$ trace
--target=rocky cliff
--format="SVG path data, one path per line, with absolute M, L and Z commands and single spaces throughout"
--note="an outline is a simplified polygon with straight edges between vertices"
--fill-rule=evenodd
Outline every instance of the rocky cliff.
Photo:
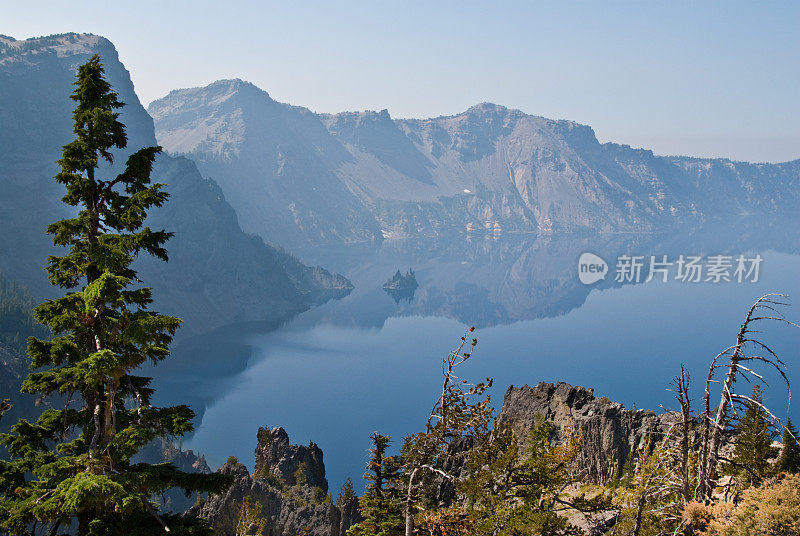
M 219 536 L 234 536 L 240 509 L 244 497 L 248 497 L 260 512 L 259 516 L 266 522 L 262 536 L 295 536 L 302 533 L 311 536 L 344 536 L 347 528 L 359 521 L 356 500 L 350 500 L 345 503 L 333 504 L 328 489 L 322 452 L 314 443 L 307 446 L 290 445 L 288 435 L 283 428 L 261 428 L 258 432 L 258 441 L 255 451 L 256 461 L 254 473 L 250 474 L 245 466 L 230 458 L 219 471 L 234 476 L 235 482 L 225 494 L 211 496 L 188 510 L 190 514 L 205 517 Z
M 553 423 L 557 434 L 563 434 L 566 429 L 573 427 L 582 434 L 583 442 L 578 461 L 587 481 L 605 483 L 619 476 L 630 452 L 642 447 L 648 435 L 665 433 L 676 416 L 668 413 L 658 414 L 648 410 L 629 410 L 605 397 L 596 398 L 592 389 L 574 386 L 561 382 L 556 384 L 541 382 L 534 387 L 526 385 L 522 387 L 510 386 L 506 392 L 502 408 L 496 422 L 509 424 L 518 438 L 526 438 L 537 420 L 544 419 Z
M 301 484 L 313 487 L 318 487 L 327 493 L 328 489 L 323 460 L 323 451 L 313 442 L 308 446 L 290 445 L 288 435 L 282 427 L 269 429 L 260 427 L 257 434 L 258 443 L 255 452 L 255 458 L 254 473 L 262 475 L 270 474 L 290 486 Z
M 284 428 L 261 428 L 258 432 L 258 443 L 255 450 L 255 468 L 252 474 L 235 459 L 229 460 L 219 471 L 236 476 L 235 484 L 228 492 L 202 500 L 189 511 L 193 514 L 206 517 L 220 535 L 233 535 L 240 506 L 245 497 L 258 504 L 266 524 L 263 536 L 294 536 L 307 528 L 313 536 L 344 536 L 346 529 L 359 520 L 356 499 L 344 504 L 332 504 L 329 497 L 322 452 L 314 443 L 304 446 L 291 445 Z M 561 383 L 554 384 L 541 382 L 535 386 L 509 387 L 496 422 L 500 425 L 508 425 L 523 442 L 536 422 L 542 418 L 553 423 L 557 440 L 572 426 L 582 434 L 583 442 L 578 461 L 583 481 L 604 484 L 619 476 L 630 452 L 643 447 L 647 437 L 665 433 L 676 417 L 669 413 L 658 414 L 644 410 L 630 410 L 604 397 L 595 397 L 592 389 Z M 455 497 L 453 486 L 442 479 L 434 479 L 438 484 L 439 500 L 446 504 Z M 452 446 L 453 453 L 465 453 L 471 448 L 469 439 L 463 438 Z M 463 469 L 461 460 L 448 469 L 457 473 Z
M 311 244 L 361 242 L 383 238 L 427 237 L 461 233 L 506 234 L 523 232 L 548 233 L 565 232 L 596 233 L 649 231 L 720 220 L 793 214 L 800 197 L 800 160 L 781 164 L 752 164 L 719 159 L 656 156 L 652 152 L 611 143 L 599 144 L 591 127 L 568 121 L 556 121 L 489 103 L 478 104 L 455 116 L 416 120 L 393 119 L 387 111 L 316 115 L 305 108 L 278 103 L 257 87 L 240 80 L 222 80 L 202 88 L 176 90 L 149 105 L 159 141 L 172 153 L 192 156 L 205 176 L 213 176 L 239 213 L 244 228 L 269 239 L 281 235 L 288 247 L 299 248 Z
M 62 145 L 72 139 L 72 102 L 69 97 L 77 66 L 97 52 L 103 61 L 107 78 L 126 104 L 120 119 L 127 125 L 128 148 L 116 155 L 116 162 L 124 162 L 128 152 L 156 143 L 152 120 L 139 102 L 129 75 L 110 41 L 95 35 L 68 34 L 20 41 L 5 37 L 0 42 L 0 189 L 0 224 L 15 231 L 0 233 L 0 268 L 5 276 L 27 286 L 37 300 L 53 292 L 42 269 L 46 256 L 53 252 L 50 237 L 43 232 L 47 224 L 70 214 L 60 199 L 64 188 L 53 180 Z M 154 285 L 158 308 L 184 318 L 183 336 L 239 321 L 253 321 L 282 317 L 324 300 L 328 292 L 348 289 L 351 285 L 345 278 L 329 273 L 322 268 L 305 266 L 287 252 L 265 244 L 262 239 L 242 232 L 236 213 L 215 181 L 203 177 L 190 160 L 162 155 L 154 168 L 153 180 L 165 183 L 172 199 L 161 209 L 153 210 L 148 224 L 175 232 L 175 237 L 167 243 L 171 261 L 166 264 L 146 257 L 137 261 L 142 281 Z

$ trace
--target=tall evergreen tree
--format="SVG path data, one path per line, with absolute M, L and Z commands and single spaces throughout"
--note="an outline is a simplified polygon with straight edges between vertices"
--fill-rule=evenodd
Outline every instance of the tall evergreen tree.
M 782 435 L 783 448 L 778 463 L 778 470 L 781 471 L 795 474 L 800 473 L 800 443 L 798 443 L 798 432 L 789 417 L 785 430 Z
M 346 507 L 348 503 L 349 503 L 357 498 L 353 485 L 351 478 L 348 477 L 345 481 L 341 488 L 338 496 L 336 500 L 336 506 L 341 508 Z
M 403 534 L 405 526 L 400 491 L 398 484 L 401 476 L 399 462 L 394 458 L 385 454 L 390 441 L 390 437 L 375 433 L 370 437 L 374 446 L 370 449 L 371 457 L 367 466 L 368 472 L 363 476 L 370 482 L 364 494 L 359 500 L 360 512 L 364 519 L 361 523 L 352 526 L 347 532 L 348 536 L 398 536 Z
M 68 248 L 64 255 L 48 257 L 47 269 L 51 283 L 66 289 L 65 295 L 35 307 L 35 319 L 53 332 L 53 339 L 29 338 L 28 349 L 32 369 L 21 390 L 43 396 L 60 395 L 67 401 L 63 409 L 46 409 L 35 423 L 22 419 L 0 438 L 11 458 L 0 463 L 0 524 L 10 534 L 58 534 L 60 530 L 83 535 L 116 535 L 163 534 L 168 528 L 172 534 L 210 534 L 200 520 L 184 519 L 177 515 L 159 513 L 152 498 L 175 486 L 186 491 L 218 491 L 229 485 L 226 477 L 185 473 L 169 464 L 131 463 L 131 457 L 156 437 L 179 436 L 192 429 L 193 412 L 185 405 L 161 408 L 151 406 L 151 379 L 132 373 L 147 360 L 157 363 L 168 356 L 168 346 L 181 320 L 150 310 L 151 290 L 141 286 L 131 265 L 140 252 L 168 260 L 164 244 L 172 233 L 143 226 L 149 208 L 162 206 L 168 197 L 161 184 L 151 184 L 150 175 L 159 147 L 142 148 L 130 156 L 122 173 L 114 177 L 105 177 L 113 163 L 113 150 L 126 148 L 127 136 L 117 111 L 123 104 L 104 77 L 105 73 L 97 54 L 79 68 L 72 98 L 77 104 L 73 114 L 75 139 L 64 147 L 56 180 L 67 188 L 62 201 L 79 209 L 76 217 L 52 223 L 47 229 L 56 245 Z
M 776 455 L 772 446 L 772 440 L 775 434 L 766 412 L 763 408 L 763 389 L 759 386 L 755 386 L 750 401 L 745 402 L 745 412 L 735 425 L 736 439 L 733 455 L 733 472 L 737 474 L 747 483 L 751 485 L 759 485 L 772 471 L 772 467 L 768 460 Z

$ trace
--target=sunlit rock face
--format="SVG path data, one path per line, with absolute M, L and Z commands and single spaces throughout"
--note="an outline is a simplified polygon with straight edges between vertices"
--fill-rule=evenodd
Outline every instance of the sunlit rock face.
M 665 433 L 678 417 L 669 413 L 656 414 L 648 410 L 629 410 L 605 397 L 595 398 L 593 389 L 570 385 L 562 382 L 556 384 L 541 382 L 534 387 L 526 385 L 519 387 L 510 386 L 506 392 L 502 408 L 497 418 L 498 422 L 510 425 L 517 437 L 526 438 L 536 422 L 543 420 L 553 423 L 558 436 L 562 436 L 569 431 L 579 432 L 583 438 L 578 458 L 578 464 L 587 481 L 606 483 L 619 476 L 630 453 L 642 448 L 648 437 Z
M 325 475 L 322 451 L 314 442 L 307 446 L 290 445 L 288 435 L 282 427 L 272 428 L 259 428 L 257 436 L 258 442 L 255 452 L 255 473 L 269 473 L 290 485 L 296 485 L 301 483 L 320 488 L 327 492 L 328 484 Z
M 652 152 L 611 143 L 599 144 L 591 127 L 568 121 L 555 121 L 490 103 L 477 104 L 459 115 L 420 120 L 393 119 L 386 110 L 318 115 L 304 108 L 275 102 L 266 92 L 242 80 L 222 80 L 202 88 L 176 90 L 149 105 L 159 141 L 172 153 L 190 155 L 204 174 L 215 178 L 238 213 L 244 228 L 270 240 L 281 240 L 290 247 L 457 234 L 577 233 L 647 232 L 723 219 L 790 214 L 800 197 L 800 161 L 781 164 L 751 164 L 718 159 L 655 156 Z

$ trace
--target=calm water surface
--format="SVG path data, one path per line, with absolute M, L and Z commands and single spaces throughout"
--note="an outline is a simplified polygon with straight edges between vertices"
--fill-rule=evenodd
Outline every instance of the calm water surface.
M 779 291 L 794 295 L 796 305 L 785 310 L 789 317 L 800 318 L 800 257 L 789 247 L 761 249 L 768 245 L 756 235 L 749 241 L 708 238 L 678 241 L 651 237 L 617 237 L 598 243 L 597 239 L 556 239 L 464 244 L 453 247 L 385 245 L 377 250 L 320 252 L 318 262 L 344 273 L 357 285 L 352 294 L 308 311 L 264 334 L 242 329 L 224 331 L 176 348 L 177 365 L 190 363 L 191 373 L 163 373 L 158 378 L 164 401 L 189 395 L 201 416 L 195 433 L 184 445 L 205 454 L 214 467 L 233 454 L 252 468 L 256 431 L 261 426 L 284 426 L 293 443 L 317 442 L 324 451 L 328 477 L 335 492 L 348 475 L 358 482 L 364 470 L 370 433 L 377 430 L 392 436 L 397 447 L 405 435 L 420 429 L 440 387 L 440 361 L 470 325 L 477 325 L 478 348 L 462 372 L 471 379 L 494 378 L 493 399 L 498 410 L 507 386 L 561 381 L 586 386 L 629 407 L 674 408 L 675 403 L 667 387 L 682 362 L 688 364 L 698 398 L 710 358 L 732 343 L 748 306 L 764 292 Z M 677 281 L 619 285 L 609 279 L 589 288 L 577 282 L 577 257 L 584 251 L 594 251 L 612 262 L 623 252 L 662 255 L 760 252 L 764 259 L 758 283 L 689 284 Z M 800 329 L 767 324 L 763 336 L 790 365 L 790 377 L 800 386 Z M 398 300 L 379 288 L 397 269 L 414 268 L 420 286 L 414 294 Z M 786 414 L 787 399 L 777 380 L 771 376 L 768 401 L 780 416 Z

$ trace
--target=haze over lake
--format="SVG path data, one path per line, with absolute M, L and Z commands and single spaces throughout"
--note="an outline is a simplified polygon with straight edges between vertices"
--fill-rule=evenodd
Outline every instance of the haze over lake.
M 686 362 L 698 397 L 711 357 L 732 343 L 748 306 L 763 293 L 777 290 L 800 297 L 800 258 L 788 240 L 766 239 L 760 231 L 725 233 L 718 230 L 698 233 L 690 239 L 656 235 L 477 238 L 439 243 L 421 241 L 321 250 L 304 261 L 325 262 L 354 282 L 355 291 L 275 326 L 238 326 L 177 346 L 174 377 L 165 366 L 158 374 L 159 395 L 166 400 L 191 398 L 200 415 L 196 432 L 184 445 L 206 455 L 213 467 L 233 454 L 252 468 L 252 439 L 259 426 L 284 426 L 295 443 L 315 442 L 322 447 L 333 491 L 349 476 L 359 483 L 367 454 L 369 434 L 376 430 L 392 436 L 398 449 L 404 435 L 420 430 L 440 387 L 440 361 L 468 327 L 475 324 L 479 347 L 463 372 L 471 380 L 494 377 L 493 400 L 498 410 L 507 386 L 561 381 L 595 388 L 595 394 L 634 407 L 656 410 L 676 408 L 668 382 Z M 624 253 L 676 257 L 680 254 L 762 256 L 758 282 L 689 283 L 675 280 L 620 285 L 612 280 L 616 257 Z M 790 379 L 800 380 L 800 373 L 790 364 L 800 362 L 800 330 L 780 324 L 765 325 L 764 337 L 789 364 Z M 581 285 L 577 275 L 577 259 L 583 251 L 594 251 L 612 264 L 610 276 L 593 286 Z M 394 297 L 380 287 L 396 270 L 413 268 L 420 287 L 410 296 Z M 774 377 L 767 401 L 784 416 L 787 401 Z M 187 377 L 181 363 L 192 359 L 194 374 Z M 796 306 L 786 311 L 794 319 Z

